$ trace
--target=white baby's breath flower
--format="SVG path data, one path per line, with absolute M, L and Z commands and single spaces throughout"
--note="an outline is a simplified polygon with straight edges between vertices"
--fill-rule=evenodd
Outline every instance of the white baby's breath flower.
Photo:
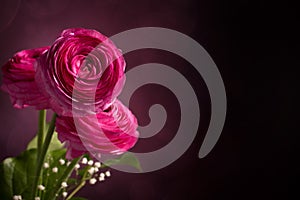
M 76 164 L 75 167 L 75 169 L 79 169 L 80 168 L 80 164 Z
M 100 176 L 99 179 L 100 182 L 105 180 L 105 177 L 104 176 Z
M 93 178 L 89 180 L 89 182 L 92 186 L 93 185 L 97 182 L 97 179 L 95 178 Z
M 64 188 L 68 187 L 67 183 L 66 182 L 62 182 L 61 184 L 62 188 Z
M 94 165 L 95 167 L 100 168 L 101 167 L 101 163 L 99 162 L 95 162 Z
M 106 171 L 105 174 L 107 177 L 110 177 L 111 175 L 110 171 Z
M 52 172 L 55 173 L 59 172 L 58 171 L 58 169 L 59 168 L 56 167 L 52 168 Z
M 83 164 L 87 164 L 88 161 L 87 158 L 84 157 L 81 162 Z
M 89 160 L 88 163 L 88 165 L 92 166 L 94 163 L 94 161 L 93 160 Z
M 45 190 L 45 186 L 42 185 L 38 185 L 38 189 L 42 191 Z
M 59 163 L 62 165 L 66 164 L 65 163 L 65 160 L 63 159 L 59 159 Z
M 92 166 L 88 171 L 89 174 L 92 175 L 94 174 L 95 170 L 94 166 L 93 168 Z
M 63 197 L 65 197 L 69 194 L 66 192 L 64 192 L 62 193 Z
M 49 163 L 45 162 L 43 165 L 44 168 L 46 169 L 50 167 Z
M 98 167 L 94 167 L 94 171 L 97 172 L 99 171 Z
M 22 196 L 20 195 L 14 195 L 13 198 L 13 200 L 22 200 Z

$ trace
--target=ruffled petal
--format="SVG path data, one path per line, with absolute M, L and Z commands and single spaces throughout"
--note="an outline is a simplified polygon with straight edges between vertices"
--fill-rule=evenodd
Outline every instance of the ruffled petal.
M 139 134 L 137 130 L 137 120 L 128 108 L 123 105 L 120 101 L 116 100 L 107 112 L 101 112 L 96 115 L 91 115 L 80 117 L 76 117 L 58 116 L 56 123 L 56 130 L 58 133 L 58 137 L 61 142 L 65 142 L 68 151 L 67 155 L 69 159 L 87 153 L 93 156 L 105 153 L 114 154 L 120 154 L 125 152 L 134 146 L 137 141 Z
M 16 108 L 23 108 L 29 106 L 33 106 L 37 109 L 46 109 L 50 107 L 49 100 L 39 89 L 35 80 L 35 69 L 36 59 L 41 55 L 47 51 L 50 47 L 43 47 L 41 48 L 24 50 L 17 53 L 2 67 L 3 77 L 3 81 L 1 89 L 9 94 L 13 105 Z
M 109 107 L 120 93 L 123 87 L 125 78 L 124 72 L 125 66 L 125 61 L 120 51 L 109 38 L 94 30 L 76 28 L 74 29 L 68 29 L 63 31 L 60 37 L 56 40 L 47 53 L 42 56 L 38 61 L 40 67 L 37 68 L 36 79 L 40 88 L 44 91 L 44 95 L 49 97 L 52 109 L 60 115 L 71 116 L 75 115 L 78 116 L 101 112 Z

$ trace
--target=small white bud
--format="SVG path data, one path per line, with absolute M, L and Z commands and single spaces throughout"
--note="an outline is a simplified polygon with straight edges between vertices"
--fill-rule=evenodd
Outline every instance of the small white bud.
M 94 161 L 93 160 L 89 160 L 88 163 L 88 165 L 92 166 L 94 163 Z
M 59 172 L 58 171 L 58 169 L 59 168 L 56 167 L 52 168 L 52 172 L 55 173 Z
M 67 163 L 67 165 L 68 167 L 71 163 L 69 160 Z
M 81 162 L 83 164 L 87 164 L 88 160 L 87 162 L 87 158 L 84 157 Z
M 49 165 L 49 163 L 45 162 L 43 165 L 43 167 L 47 169 L 47 168 L 51 167 Z
M 110 177 L 111 175 L 110 171 L 106 171 L 105 174 L 107 177 Z
M 45 188 L 43 185 L 38 185 L 38 189 L 42 191 L 46 189 Z
M 89 182 L 92 186 L 93 185 L 98 181 L 94 178 L 93 178 L 89 180 Z
M 95 170 L 94 166 L 93 168 L 92 166 L 88 171 L 89 174 L 92 175 L 94 174 Z
M 100 176 L 99 179 L 99 181 L 104 181 L 105 180 L 104 176 Z
M 63 197 L 65 197 L 69 194 L 66 192 L 64 192 L 62 193 Z
M 62 182 L 61 184 L 62 188 L 66 188 L 68 186 L 66 182 Z
M 35 199 L 33 200 L 40 200 L 40 197 L 35 197 Z
M 65 160 L 61 159 L 60 158 L 59 162 L 62 166 L 63 165 L 65 164 Z
M 99 162 L 95 162 L 94 166 L 98 168 L 102 167 L 101 166 L 101 163 Z
M 13 198 L 13 200 L 22 200 L 22 196 L 20 195 L 14 195 Z
M 98 167 L 94 167 L 94 171 L 97 172 L 99 171 Z
M 75 166 L 75 169 L 79 169 L 80 167 L 79 163 L 78 165 L 77 163 Z
M 105 177 L 105 174 L 104 173 L 100 173 L 100 177 Z

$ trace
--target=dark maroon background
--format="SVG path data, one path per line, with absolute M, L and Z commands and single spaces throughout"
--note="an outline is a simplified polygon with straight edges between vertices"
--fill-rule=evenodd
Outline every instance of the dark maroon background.
M 296 66 L 296 43 L 291 39 L 295 34 L 293 29 L 297 11 L 293 5 L 273 2 L 241 0 L 228 2 L 215 0 L 185 1 L 174 0 L 130 1 L 113 0 L 107 1 L 92 0 L 46 1 L 28 0 L 17 4 L 18 0 L 10 1 L 1 1 L 0 20 L 0 64 L 4 63 L 17 51 L 51 44 L 63 29 L 70 27 L 84 27 L 98 30 L 108 36 L 130 29 L 140 27 L 155 26 L 173 29 L 186 34 L 199 42 L 210 54 L 216 63 L 223 77 L 227 93 L 228 103 L 228 112 L 225 126 L 219 141 L 211 153 L 203 159 L 199 159 L 197 155 L 207 128 L 210 112 L 209 95 L 200 75 L 184 60 L 173 54 L 156 50 L 141 50 L 125 55 L 128 69 L 147 62 L 159 62 L 173 67 L 182 73 L 191 83 L 197 92 L 201 108 L 201 119 L 199 132 L 193 144 L 183 156 L 171 165 L 158 171 L 144 174 L 129 174 L 112 170 L 112 177 L 104 183 L 86 187 L 79 194 L 92 200 L 105 199 L 105 200 L 120 199 L 142 200 L 149 199 L 272 199 L 276 198 L 289 199 L 299 180 L 299 166 L 295 162 L 299 158 L 296 135 L 300 132 L 293 129 L 293 124 L 287 125 L 293 118 L 297 81 L 296 74 L 292 71 Z M 132 98 L 130 107 L 137 116 L 141 125 L 149 121 L 146 114 L 150 105 L 158 102 L 166 106 L 168 114 L 168 120 L 163 130 L 153 138 L 139 141 L 134 150 L 146 152 L 164 146 L 176 133 L 180 115 L 178 104 L 172 93 L 162 86 L 146 85 L 138 90 Z M 0 145 L 0 159 L 10 156 L 15 156 L 25 149 L 26 145 L 34 135 L 37 128 L 37 112 L 32 109 L 17 110 L 12 108 L 8 95 L 0 91 L 0 120 L 1 124 Z

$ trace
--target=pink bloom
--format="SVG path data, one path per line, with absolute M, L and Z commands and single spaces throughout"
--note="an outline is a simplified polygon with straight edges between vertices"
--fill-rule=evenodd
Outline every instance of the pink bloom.
M 98 113 L 99 114 L 72 118 L 67 116 L 58 116 L 56 123 L 56 128 L 60 141 L 65 143 L 68 150 L 67 153 L 67 158 L 74 158 L 86 153 L 93 155 L 105 153 L 119 154 L 124 152 L 135 145 L 138 138 L 137 125 L 137 121 L 135 117 L 128 108 L 123 105 L 120 101 L 116 100 L 107 111 Z
M 33 106 L 38 109 L 42 109 L 49 108 L 48 100 L 40 91 L 35 81 L 35 71 L 34 66 L 37 58 L 49 49 L 49 47 L 42 47 L 44 48 L 30 49 L 21 51 L 17 53 L 2 67 L 3 75 L 3 83 L 1 88 L 9 94 L 11 98 L 12 103 L 15 108 L 23 108 L 29 106 Z
M 124 83 L 125 75 L 124 76 L 125 62 L 123 56 L 110 39 L 98 32 L 93 30 L 78 28 L 75 29 L 68 29 L 62 32 L 61 36 L 54 42 L 47 54 L 44 54 L 39 60 L 39 66 L 37 70 L 36 78 L 39 85 L 50 99 L 51 106 L 54 111 L 60 115 L 73 116 L 73 114 L 77 116 L 82 115 L 101 112 L 109 107 L 121 91 Z

